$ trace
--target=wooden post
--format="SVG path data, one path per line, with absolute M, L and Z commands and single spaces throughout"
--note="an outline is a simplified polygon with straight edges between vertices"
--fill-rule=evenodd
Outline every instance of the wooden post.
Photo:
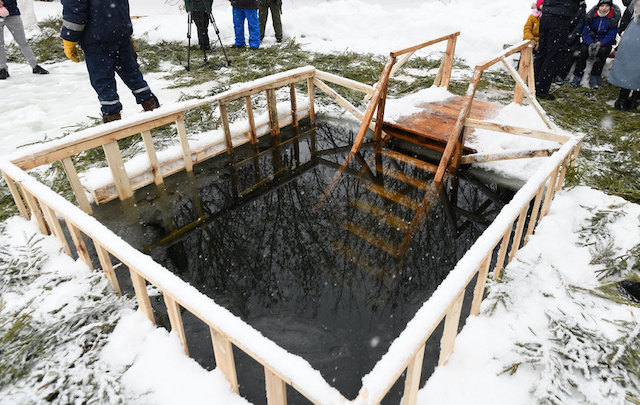
M 277 105 L 276 95 L 274 89 L 266 89 L 267 106 L 269 115 L 269 119 L 272 137 L 277 138 L 279 144 L 279 138 L 280 130 L 278 118 Z
M 313 78 L 308 78 L 307 81 L 308 90 L 309 106 L 309 117 L 310 123 L 312 127 L 315 125 L 315 116 L 314 95 L 314 89 Z
M 220 112 L 223 129 L 225 138 L 225 142 L 227 147 L 227 152 L 230 158 L 234 156 L 234 150 L 232 141 L 231 136 L 227 111 L 225 103 L 220 102 L 219 105 Z
M 34 196 L 27 191 L 24 187 L 20 186 L 22 194 L 25 198 L 26 203 L 30 210 L 31 214 L 36 220 L 39 229 L 41 233 L 45 235 L 49 235 L 49 229 L 48 229 L 37 201 Z
M 176 332 L 183 346 L 184 351 L 187 356 L 189 356 L 189 351 L 188 349 L 184 327 L 180 311 L 180 307 L 176 300 L 169 294 L 163 291 L 163 295 L 172 330 Z
M 537 222 L 539 212 L 542 198 L 542 195 L 544 191 L 544 184 L 540 186 L 537 192 L 531 214 L 530 219 L 529 225 L 526 234 L 526 239 L 532 234 Z
M 493 273 L 494 280 L 498 280 L 503 267 L 504 267 L 504 260 L 506 256 L 507 249 L 509 244 L 511 232 L 511 227 L 509 227 L 503 236 L 500 247 L 496 264 L 494 268 L 494 275 Z
M 384 122 L 384 114 L 387 94 L 388 88 L 388 80 L 382 84 L 384 87 L 381 93 L 380 100 L 378 104 L 374 134 L 374 144 L 378 151 L 381 146 L 380 144 L 382 137 L 382 130 Z
M 523 231 L 526 220 L 526 213 L 529 205 L 525 205 L 522 209 L 518 219 L 517 225 L 510 252 L 508 262 L 512 262 L 513 258 L 519 249 L 521 243 Z
M 453 64 L 455 49 L 457 41 L 457 36 L 454 36 L 447 41 L 447 47 L 443 63 L 444 64 L 442 80 L 439 86 L 448 89 L 450 82 Z
M 531 60 L 531 56 L 532 48 L 533 47 L 529 46 L 522 49 L 521 54 L 520 63 L 518 71 L 518 75 L 522 78 L 523 82 L 526 82 L 529 71 L 529 64 Z M 517 104 L 522 104 L 524 93 L 524 89 L 516 84 L 513 101 Z
M 147 154 L 149 162 L 152 172 L 154 179 L 155 184 L 159 185 L 163 184 L 163 178 L 153 142 L 152 140 L 151 131 L 147 130 L 142 132 L 141 134 Z
M 93 266 L 91 262 L 90 256 L 87 249 L 83 239 L 82 234 L 76 226 L 70 221 L 66 218 L 66 224 L 73 241 L 75 245 L 78 256 L 91 270 L 93 270 Z
M 117 277 L 113 268 L 112 262 L 106 249 L 94 240 L 94 245 L 96 249 L 97 254 L 103 270 L 106 276 L 111 283 L 113 288 L 120 297 L 122 294 Z
M 80 208 L 89 215 L 93 215 L 92 209 L 82 186 L 78 175 L 72 160 L 69 156 L 61 160 L 65 173 L 68 179 Z
M 254 153 L 256 154 L 258 153 L 257 144 L 257 139 L 255 123 L 252 104 L 251 100 L 251 96 L 245 96 L 245 102 L 250 130 L 250 134 L 252 147 Z
M 529 61 L 529 71 L 527 77 L 528 75 L 528 86 L 529 90 L 533 97 L 536 97 L 536 92 L 535 75 L 534 71 L 533 52 L 528 53 Z
M 193 166 L 192 155 L 187 136 L 184 119 L 184 115 L 181 115 L 175 122 L 182 150 L 184 164 L 186 172 L 193 172 Z
M 7 173 L 1 172 L 9 189 L 13 197 L 15 203 L 20 213 L 26 220 L 30 219 L 29 213 L 15 184 L 12 178 L 5 174 Z
M 265 366 L 265 380 L 267 399 L 267 405 L 287 405 L 286 383 L 281 379 L 274 373 L 269 369 Z
M 484 295 L 485 286 L 491 262 L 491 252 L 488 257 L 486 257 L 480 266 L 477 277 L 475 286 L 473 299 L 470 312 L 470 315 L 476 316 L 479 312 L 481 303 Z
M 417 401 L 422 367 L 425 349 L 425 344 L 423 344 L 414 355 L 407 368 L 405 382 L 404 393 L 401 402 L 402 405 L 415 405 Z
M 120 199 L 125 200 L 133 196 L 133 192 L 131 187 L 130 180 L 125 170 L 121 154 L 117 141 L 113 141 L 103 145 L 102 144 L 109 167 L 113 176 L 115 185 Z
M 292 124 L 295 136 L 299 136 L 299 129 L 297 109 L 297 104 L 295 87 L 295 83 L 290 83 L 290 98 L 291 106 Z
M 549 205 L 554 193 L 556 181 L 557 181 L 559 168 L 557 166 L 549 177 L 549 182 L 547 186 L 543 205 L 541 210 L 540 219 L 546 215 Z
M 217 368 L 221 370 L 230 384 L 232 389 L 235 393 L 239 393 L 238 381 L 237 376 L 232 344 L 226 337 L 210 326 L 210 331 L 215 358 Z
M 563 160 L 562 164 L 562 168 L 556 185 L 555 191 L 557 192 L 561 190 L 563 186 L 564 180 L 569 163 L 571 158 L 571 154 L 570 154 Z
M 55 211 L 48 206 L 44 205 L 43 207 L 43 211 L 48 223 L 49 223 L 49 227 L 62 245 L 64 250 L 67 255 L 71 257 L 71 252 L 69 247 L 65 236 Z
M 455 340 L 457 335 L 460 316 L 464 295 L 464 290 L 462 290 L 454 302 L 453 302 L 448 311 L 445 318 L 445 324 L 443 334 L 441 341 L 441 347 L 438 365 L 444 365 L 453 351 Z
M 153 310 L 151 304 L 146 287 L 146 283 L 145 279 L 141 276 L 133 269 L 130 266 L 129 269 L 130 275 L 140 310 L 144 313 L 147 318 L 155 325 L 155 319 L 153 314 Z

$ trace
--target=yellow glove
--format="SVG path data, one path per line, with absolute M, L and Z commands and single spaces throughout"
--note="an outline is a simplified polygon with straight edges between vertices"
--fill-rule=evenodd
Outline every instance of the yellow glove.
M 79 61 L 78 57 L 77 42 L 68 41 L 63 39 L 64 48 L 64 52 L 68 59 L 69 59 L 74 62 L 78 63 Z

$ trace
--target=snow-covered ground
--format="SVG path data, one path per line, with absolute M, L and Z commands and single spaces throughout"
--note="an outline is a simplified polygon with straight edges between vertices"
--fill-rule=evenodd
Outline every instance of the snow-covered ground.
M 622 320 L 638 325 L 638 308 L 614 304 L 582 290 L 598 287 L 596 272 L 603 266 L 592 263 L 593 250 L 584 241 L 583 231 L 595 213 L 609 210 L 619 213 L 607 226 L 614 251 L 621 254 L 640 242 L 640 207 L 587 188 L 579 188 L 559 194 L 533 237 L 505 272 L 505 282 L 493 289 L 483 306 L 486 313 L 470 321 L 456 341 L 456 349 L 447 366 L 439 367 L 420 393 L 420 403 L 481 404 L 539 403 L 548 389 L 557 389 L 558 381 L 552 381 L 554 357 L 548 327 L 551 320 L 580 325 L 613 341 L 621 334 L 609 321 Z M 374 0 L 370 1 L 348 0 L 320 1 L 308 0 L 283 0 L 283 20 L 285 37 L 295 37 L 306 49 L 323 52 L 348 50 L 381 54 L 458 30 L 462 32 L 458 41 L 456 55 L 473 65 L 500 52 L 505 44 L 519 42 L 531 1 L 497 0 L 489 2 L 474 0 Z M 243 399 L 232 395 L 220 372 L 208 372 L 184 356 L 177 337 L 152 327 L 143 316 L 124 307 L 120 320 L 103 352 L 101 367 L 112 372 L 127 370 L 123 378 L 128 403 L 170 404 L 179 403 L 244 403 Z M 10 80 L 0 81 L 0 155 L 12 153 L 20 146 L 44 139 L 62 136 L 70 126 L 86 123 L 99 114 L 99 105 L 89 82 L 85 66 L 67 61 L 44 66 L 52 72 L 46 76 L 33 76 L 27 65 L 9 63 Z M 182 0 L 132 0 L 131 14 L 142 17 L 134 20 L 134 35 L 154 42 L 162 40 L 186 40 L 186 15 L 181 8 Z M 594 372 L 592 378 L 579 378 L 577 382 L 591 403 L 623 403 L 619 389 Z M 79 278 L 89 270 L 61 255 L 55 241 L 47 237 L 46 250 L 51 259 L 44 265 L 49 272 L 61 271 Z M 66 298 L 82 296 L 90 284 L 79 282 L 75 284 L 63 284 L 39 298 L 49 311 L 64 307 Z M 18 250 L 35 231 L 34 225 L 13 218 L 6 225 L 1 246 Z M 540 343 L 543 360 L 534 366 L 523 364 L 513 375 L 500 372 L 516 360 L 517 343 Z M 510 106 L 497 119 L 542 129 L 541 122 L 529 108 Z M 224 43 L 229 46 L 233 41 L 230 6 L 227 1 L 214 2 L 214 13 Z M 157 73 L 145 77 L 164 105 L 177 101 L 181 89 L 167 89 L 168 83 Z M 0 404 L 30 403 L 30 387 L 0 387 Z M 61 15 L 60 1 L 34 3 L 37 19 Z M 126 115 L 139 109 L 128 91 L 120 91 Z M 574 391 L 575 396 L 563 396 L 564 402 L 585 403 L 586 399 Z M 25 297 L 2 296 L 9 305 L 19 305 Z M 264 46 L 275 43 L 269 21 Z M 495 137 L 495 145 L 508 146 L 508 140 Z M 488 311 L 492 303 L 498 303 L 494 312 Z M 161 358 L 153 355 L 159 351 L 165 354 Z M 31 290 L 27 295 L 34 296 L 38 290 Z M 610 396 L 603 400 L 608 388 Z

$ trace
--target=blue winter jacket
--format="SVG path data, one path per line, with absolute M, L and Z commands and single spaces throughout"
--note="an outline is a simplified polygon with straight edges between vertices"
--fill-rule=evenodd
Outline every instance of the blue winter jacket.
M 66 40 L 80 43 L 83 47 L 95 44 L 104 44 L 117 43 L 127 39 L 132 35 L 132 25 L 129 13 L 129 5 L 128 0 L 62 0 L 63 10 L 63 24 L 61 32 L 61 37 Z
M 17 0 L 3 0 L 4 6 L 7 10 L 8 11 L 10 16 L 13 16 L 20 15 L 20 11 L 17 5 Z
M 596 14 L 592 19 L 588 18 L 586 19 L 582 34 L 583 41 L 587 46 L 594 42 L 599 41 L 603 46 L 612 45 L 614 44 L 618 29 L 617 24 L 610 24 L 610 20 L 614 14 L 614 9 L 612 8 L 609 14 L 604 17 L 600 17 Z

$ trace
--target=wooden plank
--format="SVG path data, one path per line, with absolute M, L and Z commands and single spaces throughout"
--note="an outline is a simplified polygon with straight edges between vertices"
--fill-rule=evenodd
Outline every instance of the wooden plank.
M 497 281 L 500 276 L 500 274 L 504 266 L 504 262 L 511 235 L 511 228 L 510 226 L 504 234 L 500 244 L 500 247 L 496 264 L 494 268 L 493 278 Z
M 291 83 L 290 86 L 290 98 L 291 106 L 292 124 L 294 131 L 294 135 L 297 136 L 299 135 L 299 125 L 297 113 L 297 103 L 296 98 L 295 83 Z
M 481 153 L 462 156 L 460 160 L 461 164 L 467 164 L 497 161 L 543 157 L 549 157 L 560 148 L 558 147 L 554 148 L 525 150 L 509 150 L 496 153 Z
M 385 168 L 383 171 L 383 175 L 389 177 L 396 179 L 402 182 L 411 186 L 425 191 L 429 189 L 430 181 L 424 181 L 420 179 L 407 175 L 403 172 L 392 168 Z
M 239 394 L 239 389 L 236 369 L 232 345 L 230 341 L 226 336 L 219 332 L 214 328 L 210 326 L 210 331 L 216 364 L 216 367 L 221 370 L 230 384 L 233 391 L 237 394 Z
M 425 42 L 417 45 L 402 49 L 393 51 L 389 54 L 394 58 L 398 58 L 397 57 L 410 52 L 414 52 L 418 50 L 440 42 L 453 38 L 457 37 L 461 33 L 459 31 Z
M 384 122 L 384 112 L 386 103 L 388 88 L 388 80 L 383 83 L 384 86 L 377 109 L 376 120 L 374 130 L 374 142 L 376 150 L 379 151 L 381 147 L 382 129 Z M 377 159 L 381 155 L 376 154 Z
M 505 50 L 493 59 L 484 62 L 477 65 L 475 69 L 482 71 L 495 64 L 501 61 L 501 59 L 505 58 L 511 55 L 519 52 L 523 49 L 531 44 L 533 44 L 533 40 L 525 40 Z
M 519 216 L 510 252 L 508 262 L 512 261 L 515 255 L 520 248 L 520 246 L 522 239 L 523 231 L 526 220 L 526 215 L 528 208 L 528 204 L 522 208 Z
M 531 52 L 527 55 L 529 59 L 528 68 L 529 68 L 528 75 L 528 86 L 529 90 L 534 97 L 536 97 L 536 85 L 535 80 L 534 63 L 533 52 Z
M 529 71 L 529 65 L 531 62 L 532 45 L 531 45 L 522 49 L 521 54 L 518 72 L 518 74 L 525 83 L 528 77 Z M 514 103 L 522 105 L 523 95 L 524 97 L 522 86 L 516 86 L 513 99 Z
M 569 163 L 571 159 L 571 155 L 570 154 L 563 160 L 562 164 L 562 168 L 559 175 L 555 190 L 557 192 L 561 190 L 563 186 L 564 180 Z
M 61 142 L 50 148 L 41 150 L 11 161 L 25 171 L 42 165 L 47 164 L 73 156 L 87 150 L 109 143 L 152 129 L 162 126 L 175 121 L 179 117 L 183 115 L 183 112 L 177 112 L 166 116 L 136 124 L 111 132 L 101 131 L 93 135 L 79 139 L 73 139 L 67 142 Z
M 189 352 L 183 323 L 180 311 L 180 307 L 177 301 L 170 294 L 163 290 L 163 295 L 169 318 L 172 331 L 177 334 L 182 344 L 185 354 L 189 357 Z
M 8 176 L 5 172 L 2 172 L 3 177 L 8 187 L 16 205 L 20 213 L 27 221 L 31 218 L 22 198 L 21 195 L 12 178 Z
M 501 124 L 469 118 L 465 119 L 465 126 L 472 128 L 482 129 L 509 134 L 556 142 L 563 144 L 573 138 L 570 136 L 552 132 L 544 131 L 521 127 Z
M 345 229 L 379 249 L 384 251 L 393 256 L 397 256 L 398 247 L 389 242 L 387 237 L 382 237 L 368 230 L 367 230 L 352 222 L 348 221 L 342 225 Z
M 550 174 L 548 186 L 547 186 L 543 205 L 541 211 L 540 218 L 544 217 L 548 210 L 549 205 L 554 193 L 556 181 L 557 181 L 559 168 L 557 166 L 551 174 Z
M 517 73 L 513 67 L 508 63 L 503 56 L 502 61 L 507 70 L 511 75 L 527 97 L 530 103 L 538 114 L 542 119 L 547 127 L 547 128 L 551 129 L 552 125 L 550 120 L 546 113 L 537 100 L 529 90 L 527 86 L 522 79 Z
M 307 71 L 283 77 L 262 81 L 253 87 L 239 90 L 219 98 L 219 102 L 226 103 L 265 91 L 286 86 L 292 83 L 311 78 L 315 75 L 315 68 L 314 71 Z
M 538 190 L 535 198 L 534 203 L 530 217 L 530 222 L 526 234 L 526 239 L 532 234 L 535 227 L 537 223 L 538 216 L 540 209 L 542 197 L 544 190 L 544 184 Z
M 397 161 L 405 163 L 423 170 L 427 172 L 433 173 L 437 170 L 437 166 L 428 162 L 391 150 L 383 150 L 382 153 L 387 156 Z
M 231 135 L 228 116 L 226 105 L 220 101 L 219 107 L 224 134 L 225 143 L 227 148 L 227 152 L 229 156 L 234 156 L 234 148 Z
M 155 325 L 155 320 L 151 304 L 146 287 L 146 282 L 144 278 L 133 268 L 129 267 L 130 275 L 136 296 L 139 308 L 148 319 Z
M 319 88 L 334 99 L 337 103 L 359 120 L 363 120 L 364 114 L 343 97 L 332 89 L 322 81 L 314 78 L 313 83 Z
M 319 80 L 323 80 L 351 89 L 365 93 L 370 95 L 374 93 L 374 87 L 357 81 L 346 78 L 320 70 L 316 70 L 315 74 L 315 78 Z
M 470 315 L 475 316 L 479 314 L 480 307 L 482 300 L 484 296 L 485 287 L 491 262 L 491 251 L 488 257 L 486 257 L 482 263 L 479 268 L 474 291 L 473 299 L 470 311 Z
M 409 224 L 404 220 L 396 216 L 385 210 L 370 204 L 365 201 L 357 200 L 350 203 L 350 205 L 383 223 L 391 228 L 401 231 L 405 231 L 407 229 Z
M 427 345 L 422 345 L 418 351 L 413 357 L 407 368 L 405 380 L 404 393 L 401 402 L 402 405 L 415 405 L 417 402 L 421 374 L 424 357 L 425 347 Z
M 258 153 L 257 144 L 258 143 L 254 117 L 252 104 L 251 97 L 247 96 L 245 99 L 245 105 L 249 124 L 249 128 L 252 147 L 254 153 Z
M 90 215 L 93 215 L 92 209 L 89 202 L 87 198 L 83 187 L 81 184 L 79 177 L 72 160 L 69 156 L 61 160 L 65 173 L 73 191 L 79 206 L 83 211 Z
M 42 212 L 36 199 L 30 192 L 20 185 L 21 190 L 32 217 L 36 219 L 36 222 L 41 233 L 45 235 L 49 235 L 49 230 L 44 220 Z
M 396 63 L 391 71 L 390 76 L 393 76 L 408 60 L 412 57 L 415 52 L 415 51 L 403 55 L 401 59 L 396 62 Z M 373 94 L 373 88 L 372 86 L 372 90 L 370 94 Z
M 452 304 L 446 315 L 443 335 L 441 339 L 441 346 L 438 364 L 440 366 L 445 364 L 453 351 L 456 336 L 457 336 L 460 317 L 464 296 L 464 288 Z
M 66 239 L 65 235 L 55 212 L 53 209 L 46 205 L 44 205 L 43 208 L 44 213 L 50 228 L 63 247 L 64 252 L 71 257 L 71 251 Z
M 308 78 L 307 81 L 308 92 L 309 106 L 309 117 L 311 125 L 312 126 L 316 125 L 315 124 L 315 112 L 314 89 L 313 78 Z
M 457 36 L 449 39 L 448 42 L 446 51 L 445 56 L 443 62 L 443 66 L 442 81 L 439 86 L 448 89 L 450 83 L 452 71 L 455 49 L 457 41 Z
M 267 399 L 267 405 L 287 405 L 286 383 L 270 370 L 269 368 L 265 367 L 265 380 Z
M 80 259 L 92 270 L 94 269 L 91 260 L 90 256 L 81 233 L 79 229 L 66 217 L 65 220 L 68 229 L 76 248 L 77 253 Z
M 177 132 L 181 146 L 185 169 L 188 172 L 192 172 L 193 168 L 192 155 L 187 136 L 185 127 L 184 116 L 180 116 L 176 121 Z
M 274 89 L 269 89 L 266 93 L 267 105 L 269 117 L 269 121 L 271 130 L 272 137 L 278 137 L 280 133 L 280 128 L 278 120 L 277 103 L 276 95 Z M 279 144 L 279 138 L 277 142 Z
M 133 193 L 129 179 L 124 167 L 124 164 L 119 147 L 116 141 L 114 141 L 103 145 L 103 147 L 107 161 L 113 177 L 118 194 L 121 200 L 124 200 L 133 197 Z
M 365 183 L 362 187 L 381 196 L 388 200 L 396 203 L 412 210 L 417 210 L 421 203 L 401 193 L 391 190 L 386 189 L 382 186 L 372 183 Z
M 161 170 L 153 143 L 151 134 L 150 130 L 144 131 L 141 134 L 143 140 L 149 163 L 154 180 L 155 184 L 160 185 L 164 183 L 162 174 Z
M 122 294 L 111 260 L 109 256 L 109 252 L 100 244 L 94 240 L 94 244 L 100 262 L 103 270 L 106 276 L 111 283 L 113 288 L 120 297 Z

